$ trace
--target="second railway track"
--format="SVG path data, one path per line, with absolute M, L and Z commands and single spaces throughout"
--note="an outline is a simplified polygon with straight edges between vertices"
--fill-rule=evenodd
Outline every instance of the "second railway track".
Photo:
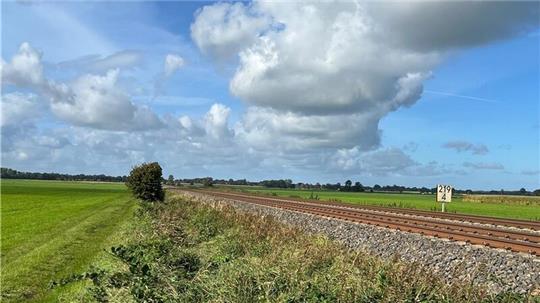
M 500 219 L 504 224 L 485 223 L 487 219 L 500 220 L 496 218 L 473 216 L 471 220 L 467 215 L 465 220 L 459 214 L 454 218 L 433 216 L 430 212 L 399 210 L 374 207 L 351 207 L 343 204 L 302 201 L 223 192 L 198 190 L 197 192 L 222 198 L 304 213 L 388 228 L 458 241 L 521 252 L 540 256 L 540 236 L 537 232 L 525 230 L 502 228 L 495 226 L 484 226 L 462 222 L 464 221 L 484 224 L 507 225 L 515 227 L 523 226 L 523 223 L 531 223 L 532 229 L 538 230 L 537 222 L 529 222 L 525 221 Z M 510 224 L 518 222 L 514 225 Z

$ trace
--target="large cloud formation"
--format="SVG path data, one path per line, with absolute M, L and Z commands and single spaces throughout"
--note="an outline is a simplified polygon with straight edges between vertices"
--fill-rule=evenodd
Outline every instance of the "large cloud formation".
M 424 80 L 430 76 L 435 66 L 453 50 L 476 46 L 524 32 L 538 27 L 538 8 L 536 3 L 459 2 L 426 2 L 398 3 L 352 2 L 285 2 L 219 3 L 199 9 L 191 28 L 193 39 L 202 52 L 219 60 L 229 59 L 237 68 L 230 82 L 230 91 L 249 106 L 240 131 L 242 138 L 256 145 L 274 137 L 278 145 L 308 148 L 320 147 L 349 148 L 356 146 L 364 150 L 377 147 L 380 141 L 378 125 L 381 118 L 400 107 L 413 105 L 421 96 Z

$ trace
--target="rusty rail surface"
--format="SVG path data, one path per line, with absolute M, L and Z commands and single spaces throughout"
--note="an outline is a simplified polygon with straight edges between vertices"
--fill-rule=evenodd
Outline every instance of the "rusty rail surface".
M 412 213 L 408 211 L 401 212 L 401 209 L 352 207 L 348 205 L 320 202 L 313 202 L 242 194 L 203 190 L 194 190 L 197 192 L 222 198 L 251 203 L 271 207 L 353 222 L 367 224 L 430 236 L 492 247 L 527 253 L 540 256 L 540 235 L 532 231 L 502 228 L 472 224 L 461 222 L 466 221 L 478 223 L 483 223 L 485 217 L 481 217 L 482 221 L 471 221 L 472 218 L 463 219 L 458 214 L 453 221 L 447 220 L 451 217 L 445 217 L 440 221 L 441 217 L 431 216 L 430 212 L 421 211 Z M 514 220 L 501 219 L 509 223 Z M 423 216 L 424 212 L 429 214 Z M 489 218 L 497 220 L 497 218 Z

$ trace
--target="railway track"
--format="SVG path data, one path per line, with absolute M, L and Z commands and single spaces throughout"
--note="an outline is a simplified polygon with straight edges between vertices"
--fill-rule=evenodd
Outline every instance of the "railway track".
M 495 225 L 511 227 L 523 229 L 529 229 L 537 231 L 540 231 L 540 222 L 498 218 L 474 215 L 465 215 L 450 213 L 434 212 L 430 211 L 406 209 L 401 208 L 399 209 L 389 207 L 367 206 L 363 206 L 348 204 L 345 207 L 368 209 L 379 210 L 383 210 L 387 212 L 392 212 L 400 214 L 405 214 L 428 217 L 452 220 L 475 223 Z M 339 203 L 330 203 L 328 204 L 339 206 Z
M 342 204 L 325 202 L 314 202 L 232 193 L 197 190 L 197 192 L 222 198 L 251 203 L 271 207 L 353 222 L 366 224 L 446 239 L 514 251 L 527 253 L 540 256 L 540 234 L 535 231 L 540 229 L 540 224 L 536 222 L 530 222 L 518 220 L 501 219 L 478 216 L 465 216 L 454 214 L 447 214 L 453 216 L 441 216 L 425 211 L 414 211 L 381 207 L 350 207 Z M 485 226 L 485 224 L 502 225 L 535 230 L 501 228 L 497 226 Z M 525 228 L 523 223 L 530 223 Z M 479 224 L 470 224 L 470 222 Z
M 323 205 L 328 205 L 343 208 L 349 208 L 367 210 L 379 211 L 391 213 L 411 215 L 412 216 L 427 217 L 451 220 L 474 223 L 494 225 L 512 227 L 522 229 L 529 229 L 535 231 L 540 231 L 540 222 L 536 221 L 531 221 L 512 219 L 497 218 L 485 216 L 457 214 L 453 213 L 447 213 L 401 208 L 379 206 L 361 205 L 338 202 L 322 201 L 312 202 Z M 304 200 L 293 198 L 285 198 L 263 197 L 266 199 L 272 199 L 285 201 L 306 202 L 306 200 Z M 261 197 L 263 196 L 243 193 L 242 194 L 225 192 L 220 192 L 226 194 L 246 196 L 257 197 Z M 216 191 L 207 191 L 205 192 L 212 193 Z

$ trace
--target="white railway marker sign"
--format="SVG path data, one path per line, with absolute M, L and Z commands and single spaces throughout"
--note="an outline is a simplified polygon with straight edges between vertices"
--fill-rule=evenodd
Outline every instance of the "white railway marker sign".
M 452 187 L 448 185 L 444 185 L 438 184 L 437 187 L 436 198 L 437 202 L 442 202 L 442 212 L 446 211 L 445 210 L 445 203 L 447 203 L 451 202 L 452 196 Z

